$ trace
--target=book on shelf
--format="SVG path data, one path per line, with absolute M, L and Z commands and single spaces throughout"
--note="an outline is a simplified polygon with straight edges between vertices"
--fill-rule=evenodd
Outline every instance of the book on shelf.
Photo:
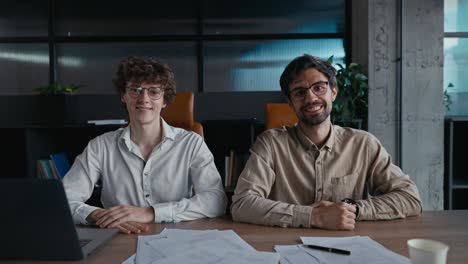
M 67 157 L 65 152 L 59 152 L 61 153 L 56 153 L 50 154 L 52 171 L 54 168 L 56 173 L 59 177 L 59 179 L 63 178 L 69 170 L 70 168 L 70 164 Z
M 127 121 L 123 119 L 103 119 L 101 120 L 88 120 L 87 122 L 88 124 L 99 125 L 123 125 L 127 124 Z
M 50 166 L 49 161 L 44 159 L 45 160 L 37 160 L 37 169 L 38 177 L 44 179 L 54 179 L 54 174 L 53 176 L 52 170 Z
M 53 179 L 61 179 L 54 165 L 52 160 L 47 160 L 51 169 Z
M 37 160 L 36 163 L 36 177 L 41 179 L 44 178 L 45 178 L 45 173 L 42 168 L 41 165 L 40 160 Z
M 248 154 L 235 152 L 234 150 L 230 150 L 229 154 L 230 155 L 225 157 L 225 168 L 224 181 L 225 187 L 235 187 L 237 183 L 237 181 L 244 167 L 248 157 Z
M 224 173 L 224 187 L 229 187 L 229 162 L 230 158 L 229 156 L 225 156 Z

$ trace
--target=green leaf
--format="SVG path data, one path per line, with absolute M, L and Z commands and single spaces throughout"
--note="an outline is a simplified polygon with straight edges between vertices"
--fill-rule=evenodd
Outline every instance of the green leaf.
M 39 92 L 40 95 L 51 95 L 68 94 L 72 94 L 82 87 L 81 85 L 69 84 L 63 84 L 53 83 L 51 84 L 34 88 L 34 92 L 35 91 Z
M 336 75 L 338 90 L 338 99 L 333 105 L 333 119 L 336 120 L 351 118 L 356 119 L 356 118 L 363 119 L 367 118 L 368 98 L 368 78 L 364 72 L 363 66 L 356 63 L 349 63 L 348 65 L 344 65 L 337 63 L 336 66 L 338 69 Z
M 355 78 L 362 81 L 367 80 L 367 76 L 362 73 L 357 73 L 355 76 Z

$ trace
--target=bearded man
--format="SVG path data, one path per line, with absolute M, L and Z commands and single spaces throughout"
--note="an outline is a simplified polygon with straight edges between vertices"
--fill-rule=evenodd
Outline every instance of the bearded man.
M 266 225 L 289 227 L 321 228 L 336 230 L 354 230 L 356 220 L 383 220 L 399 218 L 420 214 L 422 210 L 421 200 L 415 183 L 392 162 L 390 156 L 376 137 L 365 131 L 333 125 L 330 118 L 332 107 L 338 92 L 335 69 L 325 61 L 310 55 L 305 54 L 292 60 L 286 67 L 280 78 L 280 85 L 283 93 L 299 120 L 295 126 L 267 130 L 259 136 L 251 149 L 251 155 L 238 181 L 231 209 L 233 220 L 238 221 Z

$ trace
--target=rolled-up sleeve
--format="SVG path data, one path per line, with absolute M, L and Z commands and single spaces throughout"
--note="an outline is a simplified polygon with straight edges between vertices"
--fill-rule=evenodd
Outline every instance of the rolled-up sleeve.
M 93 139 L 88 145 L 81 155 L 78 156 L 67 174 L 63 177 L 63 183 L 71 211 L 75 224 L 90 224 L 85 220 L 89 214 L 99 208 L 85 204 L 92 194 L 95 185 L 100 177 L 99 160 L 98 154 L 99 143 L 97 139 Z
M 367 141 L 368 151 L 367 156 L 369 167 L 367 178 L 367 183 L 371 197 L 368 199 L 358 201 L 359 211 L 358 220 L 385 220 L 417 215 L 422 212 L 422 204 L 418 190 L 415 184 L 409 177 L 402 172 L 400 168 L 392 163 L 390 155 L 386 151 L 378 140 L 378 139 L 371 135 Z
M 261 135 L 252 147 L 250 157 L 244 169 L 239 178 L 233 199 L 231 210 L 233 220 L 238 221 L 266 225 L 286 227 L 310 227 L 310 219 L 312 212 L 312 206 L 297 205 L 268 199 L 270 193 L 276 177 L 273 167 L 272 154 L 269 143 L 267 138 Z

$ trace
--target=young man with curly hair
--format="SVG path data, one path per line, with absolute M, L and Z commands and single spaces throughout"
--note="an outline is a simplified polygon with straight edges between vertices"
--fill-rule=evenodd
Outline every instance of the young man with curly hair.
M 140 233 L 148 230 L 147 223 L 160 222 L 175 222 L 208 217 L 214 217 L 224 214 L 226 206 L 226 198 L 221 182 L 220 176 L 214 164 L 213 157 L 202 137 L 193 132 L 170 126 L 161 117 L 161 112 L 169 104 L 174 101 L 176 90 L 173 72 L 169 67 L 152 58 L 138 57 L 130 57 L 121 61 L 118 67 L 114 83 L 129 117 L 129 123 L 127 127 L 101 135 L 90 141 L 83 153 L 79 155 L 63 180 L 64 186 L 75 222 L 81 224 L 93 224 L 103 228 L 117 228 L 124 233 Z M 102 181 L 101 201 L 104 209 L 84 204 L 91 195 L 98 180 Z

